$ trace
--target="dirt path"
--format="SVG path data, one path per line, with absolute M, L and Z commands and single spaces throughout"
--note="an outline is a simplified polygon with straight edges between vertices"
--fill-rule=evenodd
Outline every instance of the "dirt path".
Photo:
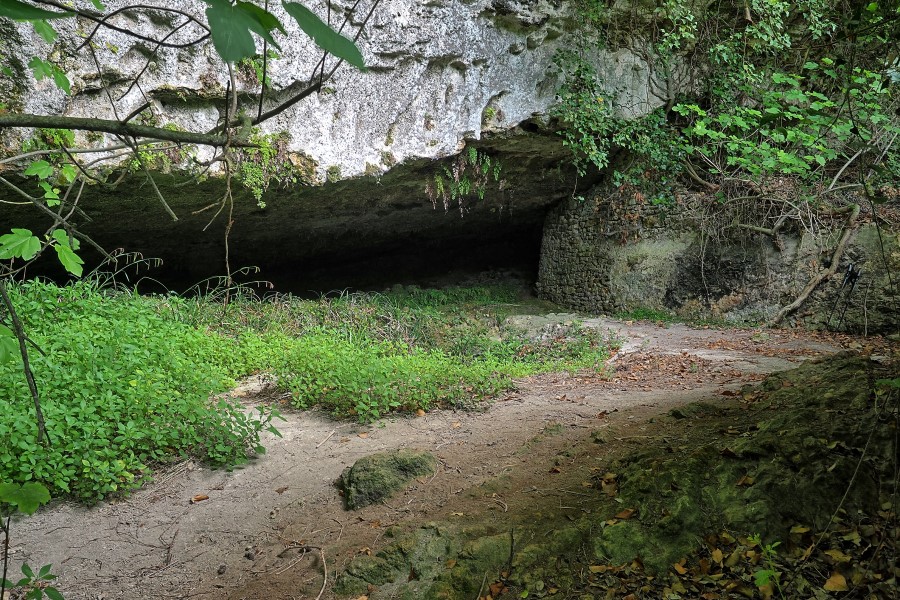
M 303 554 L 297 546 L 319 546 L 327 558 L 328 580 L 355 555 L 376 549 L 389 526 L 409 527 L 428 520 L 503 518 L 536 493 L 551 493 L 578 483 L 579 473 L 567 468 L 568 450 L 598 434 L 605 438 L 604 454 L 639 442 L 649 419 L 678 405 L 698 400 L 713 401 L 768 373 L 788 368 L 801 360 L 862 342 L 780 332 L 706 329 L 604 320 L 587 322 L 613 332 L 624 344 L 610 362 L 611 376 L 544 376 L 521 382 L 517 391 L 476 412 L 435 411 L 421 417 L 394 417 L 370 426 L 336 422 L 317 412 L 289 413 L 279 427 L 284 437 L 264 440 L 269 452 L 244 468 L 231 472 L 210 470 L 191 463 L 177 465 L 128 499 L 88 508 L 61 502 L 14 526 L 13 559 L 38 566 L 52 562 L 62 592 L 68 600 L 128 598 L 317 598 L 323 588 L 323 570 L 318 551 Z M 344 468 L 368 453 L 402 447 L 430 450 L 439 459 L 439 471 L 383 505 L 345 512 L 333 482 Z M 250 403 L 278 399 L 274 390 L 252 383 L 237 391 Z M 191 503 L 199 494 L 209 498 Z M 321 598 L 330 597 L 327 585 Z

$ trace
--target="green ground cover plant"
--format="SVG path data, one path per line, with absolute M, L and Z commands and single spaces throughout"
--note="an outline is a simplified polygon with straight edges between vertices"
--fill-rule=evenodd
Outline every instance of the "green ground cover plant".
M 533 301 L 522 302 L 522 290 L 501 285 L 448 288 L 437 290 L 400 286 L 388 293 L 343 293 L 311 301 L 281 296 L 262 303 L 250 297 L 235 297 L 227 307 L 196 298 L 172 304 L 174 318 L 196 325 L 210 326 L 223 335 L 238 338 L 245 349 L 251 347 L 256 369 L 273 373 L 281 386 L 292 392 L 294 406 L 301 408 L 321 407 L 341 417 L 352 416 L 367 422 L 395 410 L 427 409 L 444 405 L 466 405 L 513 387 L 513 379 L 543 372 L 600 368 L 608 353 L 608 340 L 592 330 L 575 328 L 570 334 L 539 341 L 530 340 L 521 332 L 503 327 L 505 316 L 544 307 Z
M 61 287 L 49 283 L 31 282 L 10 287 L 35 350 L 31 362 L 42 397 L 49 444 L 36 442 L 35 419 L 19 361 L 13 360 L 0 364 L 0 481 L 17 483 L 33 481 L 46 485 L 53 495 L 70 494 L 88 502 L 139 486 L 154 464 L 192 455 L 215 465 L 236 465 L 247 460 L 248 453 L 258 449 L 260 431 L 269 425 L 271 414 L 249 415 L 240 404 L 226 399 L 210 400 L 213 394 L 224 390 L 247 369 L 238 341 L 180 324 L 154 310 L 154 303 L 137 295 L 105 292 L 84 281 Z
M 566 334 L 536 341 L 503 326 L 506 315 L 544 307 L 523 302 L 517 288 L 494 286 L 426 290 L 412 287 L 381 294 L 342 294 L 309 301 L 280 295 L 262 300 L 243 289 L 223 291 L 220 287 L 194 296 L 161 295 L 149 296 L 98 286 L 94 277 L 64 286 L 35 281 L 9 286 L 33 348 L 31 364 L 41 396 L 50 444 L 37 442 L 34 411 L 18 359 L 0 363 L 0 481 L 14 483 L 36 482 L 46 486 L 54 496 L 68 495 L 90 502 L 139 487 L 157 465 L 190 456 L 217 466 L 238 466 L 262 450 L 260 435 L 278 415 L 276 408 L 252 412 L 222 394 L 240 377 L 256 373 L 270 374 L 292 397 L 291 403 L 298 408 L 320 407 L 340 417 L 371 421 L 392 412 L 468 405 L 513 387 L 515 378 L 542 372 L 601 368 L 609 347 L 605 338 L 592 330 L 575 328 Z

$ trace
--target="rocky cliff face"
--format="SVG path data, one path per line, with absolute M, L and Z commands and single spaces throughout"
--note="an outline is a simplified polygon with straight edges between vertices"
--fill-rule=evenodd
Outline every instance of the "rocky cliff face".
M 547 114 L 559 82 L 552 60 L 557 50 L 572 45 L 578 25 L 571 3 L 558 0 L 383 0 L 378 4 L 358 43 L 369 69 L 364 74 L 344 64 L 322 90 L 262 125 L 260 133 L 280 136 L 282 160 L 297 183 L 287 188 L 272 185 L 263 196 L 264 210 L 248 192 L 238 190 L 230 243 L 232 266 L 252 264 L 275 270 L 303 273 L 379 258 L 372 268 L 394 269 L 394 262 L 454 259 L 458 263 L 506 254 L 535 260 L 545 211 L 591 180 L 577 180 Z M 151 47 L 114 31 L 100 31 L 91 47 L 103 69 L 98 72 L 90 52 L 77 49 L 92 27 L 87 21 L 59 20 L 60 38 L 51 48 L 24 24 L 4 24 L 0 54 L 11 55 L 18 76 L 0 82 L 11 109 L 23 112 L 109 118 L 123 117 L 149 99 L 153 111 L 139 116 L 150 124 L 207 131 L 224 117 L 227 73 L 210 44 L 189 51 L 164 49 L 151 57 Z M 212 211 L 193 213 L 215 202 L 223 187 L 217 178 L 186 186 L 177 168 L 155 180 L 180 219 L 174 225 L 159 205 L 146 178 L 137 173 L 115 188 L 89 185 L 80 206 L 92 220 L 75 216 L 75 221 L 107 248 L 124 247 L 162 258 L 189 278 L 221 271 L 224 261 L 224 216 L 207 228 Z M 290 35 L 276 57 L 269 61 L 270 90 L 265 93 L 264 106 L 274 106 L 308 84 L 321 54 L 277 7 Z M 615 83 L 615 91 L 630 115 L 656 108 L 648 63 L 626 49 L 600 52 L 594 57 L 605 79 Z M 425 191 L 436 175 L 452 171 L 473 148 L 501 165 L 501 174 L 484 188 L 483 200 L 474 189 L 447 210 Z M 47 56 L 62 66 L 72 83 L 71 97 L 60 92 L 49 79 L 36 82 L 25 65 L 32 55 Z M 141 9 L 114 17 L 118 26 L 148 34 L 173 25 L 163 13 Z M 253 64 L 237 67 L 242 110 L 255 115 L 260 87 Z M 327 6 L 316 1 L 306 4 L 336 24 L 352 11 L 349 0 L 335 0 Z M 11 210 L 0 214 L 0 228 L 19 226 L 43 227 L 29 211 Z M 32 131 L 0 131 L 6 148 L 17 149 Z M 348 31 L 355 31 L 373 0 L 361 0 Z M 194 14 L 202 14 L 203 2 L 166 3 Z M 119 0 L 108 3 L 108 13 L 124 5 Z M 210 155 L 199 147 L 194 156 L 201 161 Z M 144 69 L 139 88 L 130 81 Z M 113 141 L 92 136 L 93 145 Z M 0 190 L 1 199 L 13 199 L 8 190 Z
M 289 150 L 311 156 L 320 182 L 330 173 L 343 178 L 386 171 L 396 164 L 418 158 L 438 158 L 456 154 L 470 141 L 490 132 L 504 131 L 544 115 L 553 101 L 558 82 L 552 59 L 557 50 L 570 44 L 578 24 L 571 3 L 558 0 L 383 0 L 377 5 L 358 43 L 369 69 L 364 74 L 345 64 L 322 90 L 261 126 L 264 133 L 287 134 Z M 228 75 L 210 44 L 187 50 L 163 49 L 151 57 L 149 44 L 115 31 L 101 30 L 94 39 L 93 50 L 103 68 L 99 73 L 90 52 L 78 48 L 92 23 L 65 19 L 58 24 L 62 35 L 52 47 L 33 34 L 27 23 L 7 29 L 2 51 L 19 58 L 17 79 L 6 82 L 14 107 L 30 113 L 115 118 L 125 116 L 148 99 L 152 101 L 153 121 L 199 131 L 211 129 L 222 116 Z M 271 90 L 266 92 L 265 107 L 272 107 L 311 80 L 321 53 L 274 2 L 273 9 L 289 30 L 286 43 L 268 63 Z M 607 81 L 614 82 L 629 112 L 642 113 L 659 104 L 649 91 L 649 66 L 630 51 L 601 52 L 596 58 Z M 70 98 L 57 89 L 49 78 L 37 83 L 24 65 L 32 55 L 49 56 L 62 66 L 74 86 Z M 153 33 L 174 25 L 169 16 L 150 10 L 126 12 L 111 21 L 125 29 Z M 253 64 L 238 65 L 238 86 L 242 95 L 242 110 L 255 113 L 260 88 Z M 306 3 L 336 24 L 351 13 L 352 1 L 335 0 L 327 7 L 315 1 Z M 355 32 L 373 0 L 362 0 L 344 33 Z M 197 1 L 166 3 L 199 16 L 207 5 Z M 106 4 L 109 13 L 126 4 L 120 0 Z M 144 69 L 140 87 L 129 83 Z M 188 27 L 182 32 L 186 39 L 197 33 Z

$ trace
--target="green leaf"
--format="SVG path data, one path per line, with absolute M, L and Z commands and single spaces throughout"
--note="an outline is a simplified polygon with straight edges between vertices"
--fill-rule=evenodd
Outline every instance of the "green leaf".
M 67 95 L 71 95 L 71 86 L 70 82 L 64 72 L 60 68 L 55 68 L 53 72 L 53 78 L 58 88 L 63 90 Z
M 78 172 L 77 168 L 71 163 L 67 163 L 60 168 L 60 175 L 66 183 L 70 183 L 75 180 Z
M 348 62 L 363 71 L 366 70 L 363 58 L 355 43 L 335 31 L 321 20 L 318 16 L 301 4 L 286 1 L 283 5 L 285 9 L 297 22 L 303 31 L 312 38 L 319 47 L 335 56 Z
M 0 364 L 8 362 L 14 358 L 18 353 L 18 344 L 14 334 L 7 326 L 0 325 Z
M 79 278 L 82 274 L 84 261 L 67 245 L 58 244 L 54 246 L 56 252 L 59 260 L 63 267 L 70 273 Z
M 36 33 L 42 37 L 47 43 L 53 43 L 58 36 L 56 31 L 47 21 L 41 20 L 36 20 L 31 22 Z
M 59 193 L 60 189 L 52 187 L 47 181 L 42 181 L 38 184 L 44 191 L 44 197 L 47 201 L 47 205 L 52 207 L 60 205 Z
M 69 247 L 74 250 L 78 250 L 80 247 L 80 241 L 74 237 L 70 239 L 70 238 L 66 231 L 62 229 L 55 229 L 52 233 L 52 237 L 60 244 L 64 246 Z
M 48 576 L 49 575 L 52 568 L 52 565 L 47 564 L 49 565 L 45 565 L 39 570 L 38 574 L 38 578 L 42 579 Z
M 100 11 L 105 10 L 105 7 L 100 0 L 91 0 L 92 3 L 95 8 Z
M 32 6 L 16 0 L 0 0 L 0 17 L 7 17 L 14 20 L 20 21 L 50 19 L 60 18 L 73 16 L 76 13 L 68 12 L 61 12 L 49 11 Z
M 266 40 L 271 45 L 280 50 L 280 47 L 272 36 L 270 32 L 277 29 L 284 34 L 287 34 L 280 21 L 272 14 L 256 5 L 249 2 L 238 1 L 235 6 L 238 11 L 242 11 L 248 18 L 247 20 L 248 28 L 255 33 Z
M 59 67 L 34 56 L 28 64 L 32 70 L 37 80 L 41 80 L 47 77 L 52 77 L 59 88 L 64 90 L 68 95 L 70 92 L 70 83 L 64 72 Z
M 53 168 L 48 161 L 42 160 L 36 160 L 29 165 L 24 172 L 24 175 L 29 176 L 34 175 L 41 179 L 48 179 L 53 173 Z
M 239 9 L 231 4 L 226 0 L 204 0 L 209 6 L 206 13 L 214 46 L 217 52 L 224 61 L 233 63 L 256 55 L 256 46 L 251 33 L 251 26 L 259 28 L 259 24 L 248 11 Z
M 14 258 L 21 258 L 28 260 L 32 259 L 40 249 L 40 241 L 30 230 L 13 228 L 11 233 L 0 236 L 0 260 L 6 260 Z
M 31 579 L 35 579 L 35 575 L 33 571 L 28 564 L 23 564 L 21 568 L 22 571 L 25 576 Z
M 44 592 L 50 600 L 64 600 L 63 596 L 56 588 L 52 587 L 44 588 Z
M 49 492 L 45 486 L 39 483 L 31 482 L 21 485 L 10 483 L 4 483 L 0 484 L 0 501 L 16 506 L 22 512 L 29 515 L 34 513 L 40 505 L 45 504 L 50 501 L 50 496 Z M 35 576 L 30 570 L 26 571 L 26 565 L 23 565 L 23 573 L 32 578 Z

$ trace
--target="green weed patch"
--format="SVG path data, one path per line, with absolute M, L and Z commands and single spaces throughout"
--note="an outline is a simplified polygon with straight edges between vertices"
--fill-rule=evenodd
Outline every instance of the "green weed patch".
M 154 465 L 191 455 L 214 465 L 239 465 L 259 450 L 259 432 L 270 427 L 271 411 L 250 416 L 238 402 L 214 397 L 230 387 L 236 378 L 258 372 L 271 373 L 298 408 L 320 407 L 340 417 L 371 421 L 392 412 L 468 405 L 512 387 L 514 378 L 542 372 L 599 368 L 607 355 L 607 342 L 594 331 L 575 328 L 565 335 L 535 340 L 503 325 L 506 314 L 528 309 L 514 289 L 503 287 L 454 288 L 446 290 L 398 289 L 388 294 L 348 294 L 311 301 L 279 296 L 262 301 L 239 290 L 225 304 L 220 294 L 192 297 L 163 296 L 145 297 L 125 292 L 103 290 L 85 281 L 64 287 L 34 281 L 10 288 L 33 344 L 31 356 L 51 445 L 37 444 L 33 403 L 17 359 L 0 365 L 0 480 L 14 482 L 39 481 L 55 495 L 68 494 L 90 501 L 140 486 Z
M 46 485 L 54 495 L 68 493 L 89 501 L 139 486 L 153 464 L 193 455 L 218 466 L 243 463 L 259 443 L 259 432 L 269 424 L 267 416 L 249 417 L 240 405 L 228 400 L 209 401 L 212 394 L 225 390 L 243 370 L 237 341 L 179 324 L 157 313 L 148 299 L 129 295 L 107 295 L 81 283 L 64 287 L 34 282 L 10 289 L 33 344 L 31 359 L 51 444 L 37 444 L 33 403 L 18 360 L 0 365 L 0 479 L 9 482 L 37 481 Z

